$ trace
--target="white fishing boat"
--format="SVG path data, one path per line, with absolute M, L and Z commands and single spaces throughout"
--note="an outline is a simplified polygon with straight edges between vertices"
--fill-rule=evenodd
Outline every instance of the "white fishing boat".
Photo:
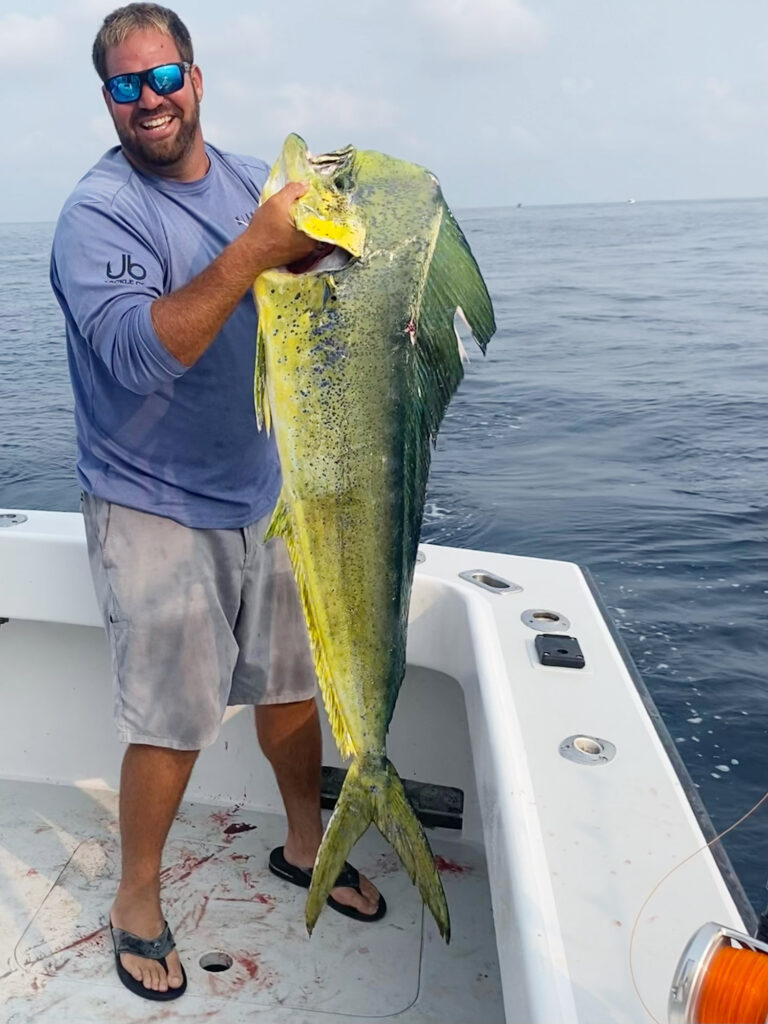
M 108 649 L 92 591 L 81 518 L 71 513 L 8 510 L 0 515 L 0 993 L 0 1019 L 7 1024 L 83 1024 L 161 1021 L 291 1024 L 361 1024 L 377 1017 L 412 1024 L 640 1024 L 666 1020 L 674 971 L 691 936 L 707 921 L 752 935 L 755 916 L 721 849 L 705 848 L 712 829 L 654 707 L 608 618 L 587 572 L 570 563 L 423 545 L 414 583 L 408 640 L 408 671 L 390 730 L 389 755 L 420 806 L 443 879 L 452 918 L 452 941 L 446 947 L 392 851 L 373 829 L 358 843 L 352 860 L 384 891 L 390 910 L 377 925 L 357 923 L 326 909 L 310 940 L 303 926 L 303 892 L 268 873 L 267 854 L 284 836 L 281 805 L 270 770 L 258 749 L 248 709 L 230 708 L 219 741 L 202 755 L 169 839 L 164 864 L 165 909 L 189 977 L 188 991 L 177 1003 L 148 1003 L 124 989 L 115 973 L 106 920 L 119 872 L 115 797 L 121 750 L 114 737 Z M 542 664 L 535 638 L 554 633 L 554 660 L 572 661 L 576 637 L 585 665 Z M 339 765 L 329 733 L 325 735 L 327 802 L 331 802 Z M 678 1000 L 691 993 L 677 977 Z

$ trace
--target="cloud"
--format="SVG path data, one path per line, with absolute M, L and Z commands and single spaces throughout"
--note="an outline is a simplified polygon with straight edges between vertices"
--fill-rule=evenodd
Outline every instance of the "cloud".
M 17 13 L 10 13 L 0 17 L 0 67 L 5 68 L 23 65 L 32 58 L 41 59 L 53 55 L 59 48 L 63 35 L 62 26 L 55 17 L 48 15 L 36 18 Z
M 528 52 L 541 46 L 545 37 L 545 27 L 543 21 L 519 0 L 414 0 L 414 11 L 434 33 L 450 56 L 473 61 L 493 59 L 512 53 Z
M 312 125 L 318 123 L 318 107 L 328 112 L 323 120 L 336 131 L 354 131 L 374 125 L 378 128 L 388 127 L 393 124 L 396 116 L 394 105 L 380 97 L 368 96 L 338 87 L 325 90 L 319 105 L 317 90 L 314 86 L 292 84 L 276 91 L 272 100 L 277 107 L 276 116 L 281 119 L 286 130 L 293 123 Z
M 391 127 L 398 121 L 397 107 L 385 98 L 337 87 L 324 88 L 320 98 L 316 85 L 293 82 L 266 92 L 251 83 L 244 85 L 241 80 L 231 78 L 218 82 L 215 100 L 206 114 L 204 128 L 207 135 L 225 145 L 242 145 L 244 122 L 258 127 L 258 132 L 281 139 L 290 132 L 298 132 L 306 137 L 310 146 L 323 145 L 324 138 L 334 145 L 345 144 L 362 131 L 379 130 Z
M 75 22 L 85 22 L 93 26 L 93 35 L 95 36 L 104 17 L 120 5 L 114 0 L 78 0 L 74 3 L 70 0 L 65 16 Z
M 204 58 L 209 54 L 217 56 L 226 55 L 231 66 L 233 56 L 257 57 L 262 58 L 272 52 L 274 31 L 266 18 L 248 13 L 220 24 L 213 32 L 206 26 L 205 31 L 197 30 L 193 23 L 189 26 L 197 50 Z
M 731 143 L 739 139 L 746 140 L 762 132 L 768 108 L 762 94 L 756 89 L 747 98 L 727 79 L 710 76 L 703 80 L 685 79 L 679 85 L 685 101 L 684 112 L 688 122 L 694 126 L 698 135 L 710 143 Z
M 118 144 L 118 141 L 113 124 L 105 107 L 103 114 L 90 117 L 88 121 L 89 136 L 107 148 Z
M 505 143 L 511 144 L 511 151 L 516 154 L 523 152 L 540 152 L 542 148 L 541 140 L 538 135 L 525 125 L 505 122 L 496 121 L 483 124 L 479 129 L 479 137 L 485 142 L 489 142 L 494 144 Z
M 585 97 L 593 91 L 594 87 L 593 79 L 584 77 L 580 78 L 565 77 L 561 81 L 561 86 L 563 94 L 569 97 L 576 98 Z

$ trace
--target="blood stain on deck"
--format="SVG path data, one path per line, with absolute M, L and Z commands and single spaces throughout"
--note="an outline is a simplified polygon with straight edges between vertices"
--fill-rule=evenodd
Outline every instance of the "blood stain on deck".
M 106 926 L 102 926 L 94 931 L 80 938 L 75 940 L 57 951 L 57 955 L 70 950 L 78 950 L 76 955 L 81 956 L 85 955 L 82 949 L 79 948 L 95 940 L 99 943 L 105 939 L 105 934 Z M 60 969 L 62 965 L 58 965 L 56 969 Z
M 472 872 L 472 868 L 467 865 L 460 865 L 453 861 L 438 854 L 434 858 L 436 868 L 439 872 L 454 875 L 461 875 Z
M 385 852 L 378 856 L 375 863 L 375 876 L 382 876 L 396 873 L 400 867 L 400 862 L 397 856 L 390 852 Z
M 223 828 L 230 824 L 231 820 L 240 809 L 241 805 L 237 804 L 231 809 L 214 812 L 210 814 L 209 819 Z
M 243 822 L 236 822 L 231 824 L 223 830 L 225 835 L 229 836 L 256 829 L 257 825 L 250 824 Z
M 169 866 L 161 872 L 160 879 L 163 884 L 170 884 L 177 883 L 186 879 L 196 870 L 213 857 L 215 853 L 210 853 L 203 857 L 195 857 L 190 854 L 186 854 L 180 862 Z

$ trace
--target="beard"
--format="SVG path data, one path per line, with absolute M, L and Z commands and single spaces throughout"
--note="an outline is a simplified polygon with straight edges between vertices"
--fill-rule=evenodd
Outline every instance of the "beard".
M 199 127 L 199 100 L 195 97 L 193 111 L 185 118 L 178 108 L 160 113 L 171 113 L 179 118 L 179 128 L 174 138 L 160 140 L 156 142 L 139 140 L 133 131 L 118 128 L 117 132 L 121 145 L 127 156 L 140 165 L 148 169 L 154 167 L 158 169 L 176 164 L 191 151 L 195 137 Z M 147 117 L 159 116 L 156 112 Z

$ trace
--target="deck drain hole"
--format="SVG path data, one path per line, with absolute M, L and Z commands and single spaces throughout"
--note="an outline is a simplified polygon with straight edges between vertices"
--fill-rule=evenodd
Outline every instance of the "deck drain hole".
M 233 958 L 224 952 L 215 951 L 204 954 L 199 961 L 201 967 L 205 970 L 212 973 L 222 972 L 230 969 L 233 964 Z

